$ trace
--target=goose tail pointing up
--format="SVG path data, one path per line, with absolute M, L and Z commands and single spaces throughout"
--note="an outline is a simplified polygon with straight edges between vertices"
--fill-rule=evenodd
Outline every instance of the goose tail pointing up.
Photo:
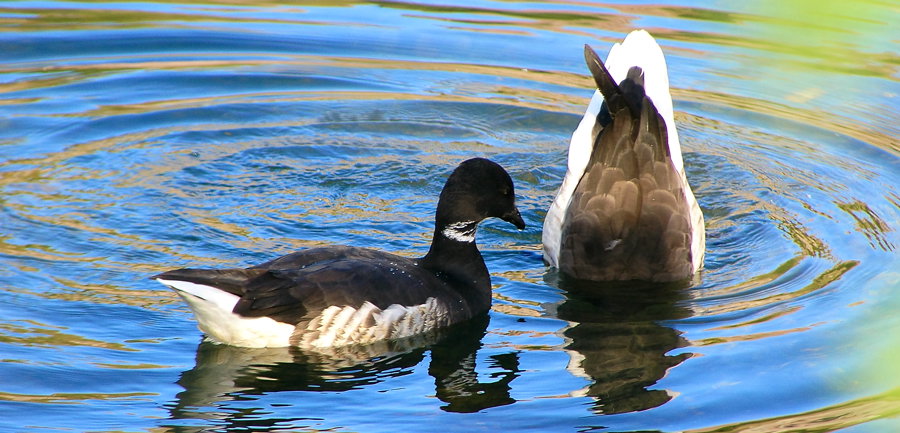
M 545 219 L 543 235 L 544 257 L 547 263 L 571 274 L 591 279 L 645 279 L 656 280 L 681 279 L 697 271 L 701 265 L 704 253 L 705 231 L 702 213 L 687 181 L 675 122 L 665 59 L 662 50 L 651 35 L 642 29 L 630 33 L 623 42 L 612 47 L 605 63 L 586 45 L 585 58 L 597 86 L 583 118 L 571 137 L 566 175 Z

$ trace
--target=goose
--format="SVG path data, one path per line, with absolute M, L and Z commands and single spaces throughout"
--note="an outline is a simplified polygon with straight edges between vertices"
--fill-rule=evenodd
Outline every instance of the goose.
M 616 43 L 610 51 L 605 64 L 589 46 L 585 45 L 585 60 L 597 86 L 583 118 L 571 136 L 566 173 L 556 196 L 546 214 L 542 232 L 543 256 L 547 265 L 577 279 L 600 281 L 640 280 L 658 282 L 678 281 L 690 278 L 702 266 L 705 249 L 705 230 L 703 214 L 687 180 L 674 118 L 665 59 L 662 50 L 651 35 L 642 29 L 630 33 L 621 44 Z
M 378 250 L 348 246 L 330 246 L 301 250 L 246 269 L 181 269 L 168 271 L 151 277 L 174 290 L 190 307 L 202 332 L 213 341 L 241 347 L 275 347 L 328 348 L 406 338 L 464 321 L 486 312 L 492 303 L 490 275 L 475 242 L 477 226 L 485 218 L 498 217 L 522 230 L 526 226 L 515 203 L 514 185 L 508 173 L 498 164 L 482 157 L 463 161 L 449 176 L 440 194 L 435 215 L 435 228 L 430 249 L 423 258 L 409 258 Z

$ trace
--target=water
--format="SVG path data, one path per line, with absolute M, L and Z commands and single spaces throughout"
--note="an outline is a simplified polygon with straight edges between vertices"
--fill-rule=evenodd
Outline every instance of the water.
M 3 2 L 0 8 L 0 431 L 568 431 L 811 431 L 883 432 L 900 430 L 900 298 L 895 293 L 900 284 L 900 143 L 895 6 L 882 2 L 759 2 L 713 6 L 688 0 L 669 5 L 572 2 L 320 3 Z M 483 223 L 478 240 L 494 281 L 494 305 L 488 320 L 461 326 L 433 339 L 324 357 L 288 349 L 246 350 L 204 343 L 185 304 L 147 276 L 170 268 L 244 266 L 315 245 L 353 244 L 420 256 L 428 249 L 435 199 L 449 171 L 462 159 L 484 155 L 506 166 L 514 178 L 527 229 L 521 233 L 499 220 Z M 706 269 L 692 287 L 583 286 L 545 270 L 540 257 L 541 220 L 563 175 L 567 142 L 593 90 L 580 52 L 590 42 L 602 55 L 635 26 L 650 29 L 666 51 L 688 174 L 708 221 Z

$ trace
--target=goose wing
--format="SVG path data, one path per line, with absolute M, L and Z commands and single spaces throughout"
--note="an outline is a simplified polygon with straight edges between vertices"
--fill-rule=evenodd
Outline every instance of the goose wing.
M 430 296 L 445 295 L 442 281 L 417 265 L 414 260 L 373 250 L 348 247 L 329 247 L 300 251 L 248 269 L 181 269 L 168 272 L 152 277 L 161 280 L 185 281 L 233 295 L 236 301 L 230 311 L 244 317 L 268 317 L 283 323 L 296 324 L 331 306 L 345 306 L 358 307 L 367 301 L 382 310 L 394 304 L 407 306 L 424 304 Z M 212 297 L 205 293 L 191 293 L 197 296 Z

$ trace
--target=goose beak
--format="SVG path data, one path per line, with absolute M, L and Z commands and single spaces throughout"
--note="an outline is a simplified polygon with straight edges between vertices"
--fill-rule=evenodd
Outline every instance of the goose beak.
M 514 225 L 518 230 L 522 230 L 527 226 L 522 218 L 518 209 L 514 208 L 511 212 L 509 212 L 501 217 L 501 219 L 510 223 Z

